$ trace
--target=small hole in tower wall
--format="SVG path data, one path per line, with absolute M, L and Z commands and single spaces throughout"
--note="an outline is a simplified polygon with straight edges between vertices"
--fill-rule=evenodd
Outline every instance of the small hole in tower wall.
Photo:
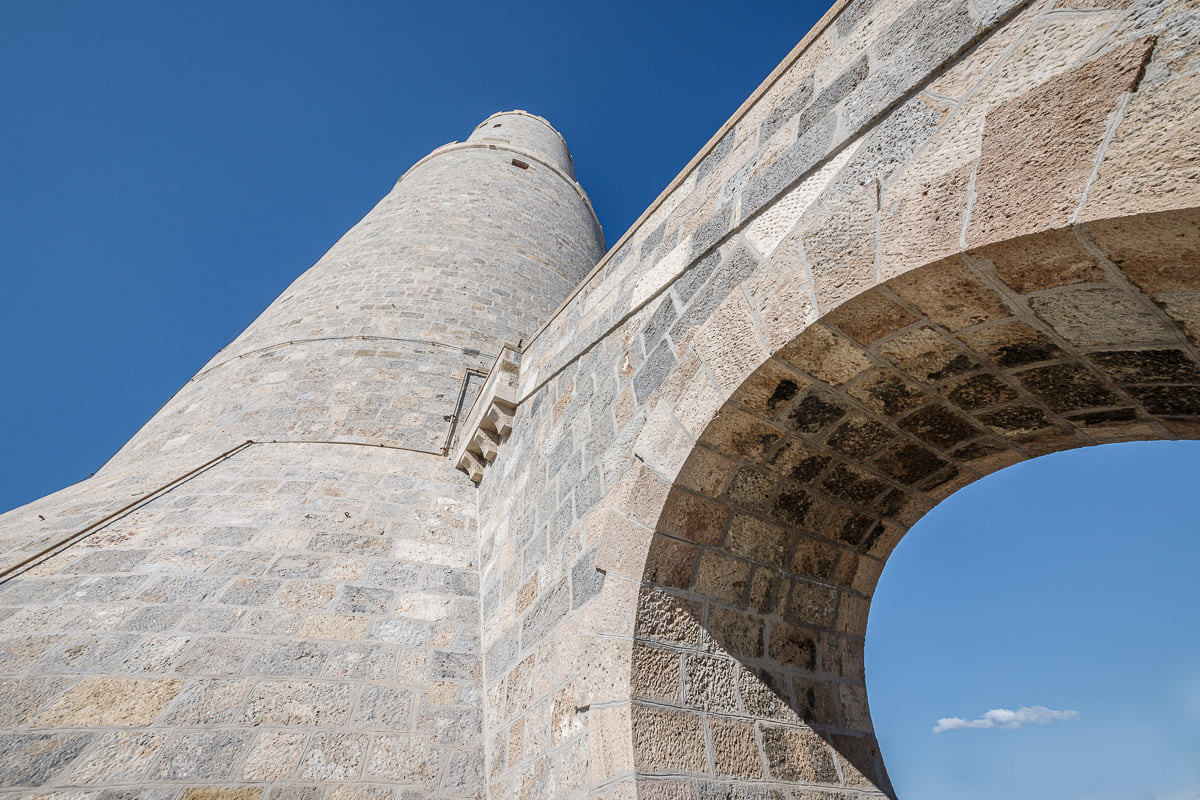
M 517 159 L 513 159 L 511 163 L 514 166 L 519 168 L 523 170 L 527 170 L 529 168 L 529 164 Z
M 498 123 L 493 125 L 493 128 L 498 128 L 502 126 L 502 124 Z

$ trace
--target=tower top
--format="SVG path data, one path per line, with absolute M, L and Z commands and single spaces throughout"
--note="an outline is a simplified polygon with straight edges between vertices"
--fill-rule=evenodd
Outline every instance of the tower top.
M 544 118 L 522 110 L 513 110 L 493 114 L 479 124 L 469 137 L 467 142 L 503 144 L 527 153 L 547 162 L 573 179 L 575 177 L 572 158 L 562 135 Z

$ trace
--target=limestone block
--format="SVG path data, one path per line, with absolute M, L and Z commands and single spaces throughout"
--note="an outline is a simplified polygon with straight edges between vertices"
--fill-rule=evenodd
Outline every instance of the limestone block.
M 966 235 L 968 245 L 982 244 L 1068 224 L 1081 201 L 1099 151 L 1109 119 L 1124 93 L 1133 91 L 1152 46 L 1152 40 L 1140 39 L 1113 48 L 1102 56 L 1051 79 L 1020 96 L 1000 104 L 988 114 L 983 137 L 983 148 L 975 185 L 976 197 Z
M 152 723 L 182 688 L 184 681 L 176 679 L 97 678 L 84 678 L 40 715 L 35 722 L 38 726 L 61 727 L 93 727 L 147 725 Z

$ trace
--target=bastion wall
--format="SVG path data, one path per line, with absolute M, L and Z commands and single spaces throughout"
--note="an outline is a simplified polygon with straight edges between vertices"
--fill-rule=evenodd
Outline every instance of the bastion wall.
M 872 591 L 889 552 L 915 520 L 956 489 L 1002 467 L 1055 450 L 1133 439 L 1193 438 L 1200 430 L 1200 245 L 1196 210 L 1200 196 L 1200 11 L 1187 2 L 1078 0 L 1013 3 L 855 1 L 836 5 L 621 239 L 522 353 L 516 420 L 479 487 L 487 775 L 492 797 L 717 798 L 840 798 L 894 796 L 869 720 L 863 669 L 863 640 Z

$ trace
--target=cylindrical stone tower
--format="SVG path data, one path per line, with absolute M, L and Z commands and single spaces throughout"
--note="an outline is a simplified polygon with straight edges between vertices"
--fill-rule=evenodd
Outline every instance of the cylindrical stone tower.
M 0 795 L 134 789 L 168 800 L 185 797 L 295 798 L 362 797 L 483 798 L 477 551 L 474 485 L 445 458 L 454 428 L 504 344 L 515 345 L 535 332 L 603 254 L 602 235 L 561 136 L 542 118 L 515 110 L 490 117 L 464 142 L 441 147 L 410 169 L 380 203 L 174 396 L 93 478 L 0 517 Z

